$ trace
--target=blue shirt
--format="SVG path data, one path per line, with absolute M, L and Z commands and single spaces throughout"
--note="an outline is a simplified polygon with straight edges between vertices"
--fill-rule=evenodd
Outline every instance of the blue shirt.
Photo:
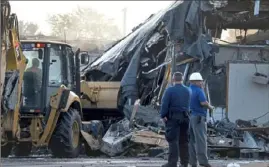
M 163 96 L 161 105 L 161 109 L 160 114 L 161 118 L 168 117 L 170 111 L 171 112 L 182 112 L 189 111 L 190 107 L 190 102 L 191 92 L 189 88 L 182 84 L 177 84 L 175 85 L 170 87 L 166 89 Z
M 195 85 L 190 85 L 190 88 L 192 92 L 191 98 L 191 102 L 190 107 L 192 116 L 193 115 L 200 116 L 205 116 L 206 118 L 207 114 L 207 109 L 201 105 L 202 102 L 206 102 L 207 100 L 204 92 L 203 89 Z

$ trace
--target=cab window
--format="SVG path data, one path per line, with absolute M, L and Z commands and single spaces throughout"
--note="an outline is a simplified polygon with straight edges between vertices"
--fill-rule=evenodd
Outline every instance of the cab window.
M 55 47 L 51 47 L 50 50 L 50 57 L 49 74 L 49 84 L 50 86 L 55 85 L 57 85 L 56 86 L 61 84 L 63 79 L 62 72 L 62 54 L 61 47 L 59 46 Z
M 36 48 L 31 45 L 28 46 L 26 43 L 23 48 L 23 52 L 24 56 L 28 59 L 28 61 L 24 75 L 23 79 L 22 94 L 23 106 L 26 106 L 32 108 L 37 108 L 40 106 L 41 100 L 41 92 L 43 73 L 42 68 L 43 60 L 44 48 Z

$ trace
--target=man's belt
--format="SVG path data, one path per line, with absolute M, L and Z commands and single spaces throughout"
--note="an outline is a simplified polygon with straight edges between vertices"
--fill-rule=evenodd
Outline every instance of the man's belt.
M 171 112 L 171 114 L 168 114 L 171 116 L 168 118 L 173 119 L 179 119 L 184 118 L 181 116 L 185 116 L 185 117 L 189 116 L 189 112 L 187 111 L 179 111 L 181 112 L 178 111 L 176 112 Z

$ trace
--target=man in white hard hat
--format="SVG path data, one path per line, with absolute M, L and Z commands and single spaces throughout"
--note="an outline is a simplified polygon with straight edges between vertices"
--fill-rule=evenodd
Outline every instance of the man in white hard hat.
M 200 73 L 196 72 L 195 72 L 191 74 L 189 79 L 191 83 L 190 88 L 192 92 L 191 99 L 190 108 L 191 112 L 190 123 L 190 134 L 189 151 L 190 155 L 189 162 L 192 167 L 196 167 L 197 165 L 197 160 L 198 158 L 199 165 L 202 166 L 207 167 L 211 167 L 211 166 L 208 161 L 207 152 L 207 125 L 206 121 L 207 113 L 207 109 L 212 110 L 214 109 L 214 107 L 210 105 L 206 98 L 206 96 L 203 89 L 203 79 Z
M 182 81 L 183 74 L 180 72 L 175 72 L 173 75 L 173 85 L 165 90 L 162 100 L 161 109 L 160 113 L 161 119 L 163 119 L 165 123 L 165 129 L 166 127 L 165 134 L 166 140 L 168 141 L 169 147 L 168 163 L 165 164 L 161 167 L 177 167 L 178 158 L 180 152 L 180 162 L 182 167 L 188 167 L 189 156 L 188 149 L 189 116 L 191 93 L 190 89 L 184 85 Z

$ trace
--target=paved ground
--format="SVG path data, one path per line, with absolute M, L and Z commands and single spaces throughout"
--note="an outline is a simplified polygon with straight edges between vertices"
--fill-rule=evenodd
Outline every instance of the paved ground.
M 103 159 L 89 158 L 67 159 L 40 158 L 10 158 L 6 159 L 2 159 L 1 162 L 1 167 L 37 167 L 35 166 L 44 167 L 159 167 L 166 161 L 159 159 L 147 158 L 125 159 L 118 159 L 120 158 L 115 159 L 109 158 Z M 248 161 L 240 160 L 242 161 L 234 160 L 212 160 L 211 163 L 213 167 L 226 167 L 228 163 L 234 162 L 239 163 L 241 167 L 269 167 L 269 161 Z

